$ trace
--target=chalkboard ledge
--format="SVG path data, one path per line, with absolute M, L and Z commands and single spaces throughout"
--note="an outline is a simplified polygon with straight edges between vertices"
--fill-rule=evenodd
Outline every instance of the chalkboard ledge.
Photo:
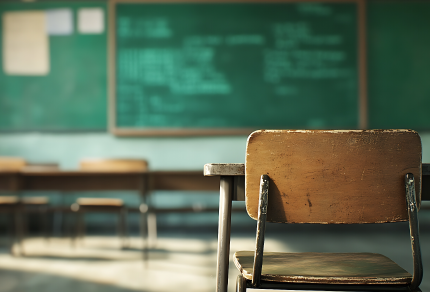
M 113 134 L 117 136 L 221 136 L 242 135 L 247 136 L 257 129 L 245 128 L 230 128 L 232 129 L 224 128 L 136 128 L 111 128 L 110 131 Z

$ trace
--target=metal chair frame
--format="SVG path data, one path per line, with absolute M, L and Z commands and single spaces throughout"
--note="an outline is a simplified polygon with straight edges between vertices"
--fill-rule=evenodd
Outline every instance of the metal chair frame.
M 422 259 L 419 240 L 419 233 L 417 212 L 417 208 L 414 177 L 412 173 L 405 174 L 405 190 L 408 209 L 410 236 L 412 251 L 414 268 L 413 277 L 410 285 L 405 286 L 395 285 L 349 285 L 335 284 L 331 285 L 323 284 L 303 284 L 281 283 L 265 281 L 260 281 L 263 262 L 263 256 L 265 232 L 267 213 L 269 186 L 269 175 L 262 175 L 260 183 L 259 204 L 256 239 L 256 246 L 254 258 L 253 276 L 252 281 L 246 279 L 240 274 L 237 281 L 237 291 L 242 292 L 247 288 L 278 289 L 295 289 L 293 290 L 307 289 L 316 290 L 321 289 L 339 291 L 354 291 L 361 290 L 384 291 L 411 291 L 415 292 L 420 291 L 419 286 L 423 277 L 423 272 Z
M 261 281 L 261 274 L 263 258 L 264 242 L 264 236 L 267 212 L 269 183 L 269 176 L 265 175 L 261 176 L 258 208 L 259 208 L 257 224 L 256 245 L 254 257 L 253 276 L 252 280 L 247 280 L 241 275 L 238 276 L 236 285 L 237 291 L 244 292 L 246 288 L 277 289 L 306 290 L 356 291 L 358 290 L 383 291 L 398 291 L 421 292 L 419 286 L 423 277 L 423 271 L 419 238 L 419 234 L 417 213 L 418 209 L 417 200 L 418 197 L 415 191 L 415 179 L 412 173 L 407 173 L 404 178 L 405 193 L 407 205 L 407 212 L 409 224 L 414 269 L 410 285 L 376 284 L 369 285 L 353 284 L 321 284 L 287 283 L 267 281 Z M 216 282 L 216 292 L 227 292 L 230 246 L 231 216 L 232 201 L 245 201 L 245 192 L 244 188 L 245 180 L 245 164 L 206 164 L 204 168 L 204 176 L 220 176 L 220 194 L 219 217 L 217 265 Z

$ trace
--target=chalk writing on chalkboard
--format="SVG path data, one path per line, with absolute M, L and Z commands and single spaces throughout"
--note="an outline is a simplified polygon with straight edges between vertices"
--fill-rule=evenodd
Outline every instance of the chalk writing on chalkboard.
M 130 4 L 120 3 L 116 5 L 116 127 L 121 128 L 211 128 L 215 127 L 238 128 L 288 128 L 301 127 L 306 128 L 357 127 L 357 111 L 358 86 L 357 67 L 357 8 L 355 3 L 319 3 L 168 4 Z

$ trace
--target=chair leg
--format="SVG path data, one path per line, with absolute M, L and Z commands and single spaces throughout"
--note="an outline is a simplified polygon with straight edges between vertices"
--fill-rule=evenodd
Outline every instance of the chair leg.
M 242 275 L 238 275 L 236 283 L 236 292 L 246 292 L 246 280 Z
M 147 263 L 148 258 L 149 254 L 148 251 L 149 247 L 148 238 L 148 208 L 147 203 L 146 205 L 144 201 L 139 207 L 140 213 L 140 232 L 142 239 L 142 258 L 145 263 Z
M 49 229 L 49 212 L 48 206 L 47 206 L 43 208 L 41 216 L 43 219 L 43 232 L 45 239 L 45 241 L 49 241 L 50 234 Z
M 22 255 L 26 252 L 24 252 L 23 243 L 25 228 L 24 211 L 22 206 L 18 206 L 15 211 L 14 213 L 15 217 L 15 241 L 19 250 L 19 252 L 15 255 Z
M 264 242 L 266 221 L 267 213 L 268 199 L 269 183 L 269 179 L 268 175 L 262 175 L 260 182 L 259 205 L 258 220 L 257 224 L 256 245 L 256 249 L 254 255 L 254 262 L 253 271 L 252 286 L 256 288 L 260 287 L 260 281 L 262 269 L 263 259 Z
M 84 241 L 83 240 L 85 232 L 85 216 L 84 212 L 78 212 L 78 237 L 80 241 Z
M 16 239 L 17 233 L 16 222 L 16 218 L 15 211 L 9 216 L 8 217 L 8 221 L 9 221 L 6 227 L 6 232 L 8 236 L 9 249 L 11 254 L 13 255 L 14 253 L 14 246 Z
M 71 243 L 72 248 L 76 247 L 77 233 L 78 235 L 77 224 L 77 218 L 78 214 L 75 212 L 70 212 L 67 217 L 68 219 L 67 230 L 70 235 Z
M 76 247 L 76 243 L 78 239 L 82 239 L 83 238 L 84 228 L 84 213 L 80 211 L 75 211 L 77 212 L 72 213 L 74 216 L 75 225 L 74 231 L 72 231 L 71 241 L 72 247 Z

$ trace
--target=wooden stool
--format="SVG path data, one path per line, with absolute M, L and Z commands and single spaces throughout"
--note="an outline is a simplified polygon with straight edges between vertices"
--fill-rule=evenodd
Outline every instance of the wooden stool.
M 118 223 L 120 236 L 122 239 L 122 247 L 125 248 L 124 240 L 127 234 L 127 209 L 122 199 L 106 198 L 78 198 L 76 202 L 71 206 L 71 210 L 77 213 L 78 224 L 76 226 L 75 236 L 72 238 L 74 243 L 76 237 L 83 237 L 85 227 L 84 224 L 84 214 L 88 212 L 109 212 L 118 213 L 119 222 Z M 80 170 L 89 172 L 93 171 L 100 172 L 143 172 L 147 171 L 147 164 L 146 160 L 130 159 L 85 159 L 80 162 Z

